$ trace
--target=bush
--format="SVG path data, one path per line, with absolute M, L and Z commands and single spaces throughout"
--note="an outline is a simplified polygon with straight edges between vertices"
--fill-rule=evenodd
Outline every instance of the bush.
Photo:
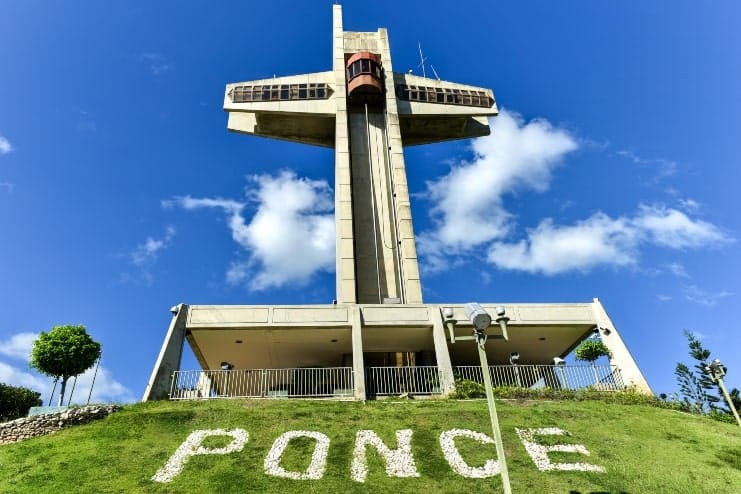
M 726 423 L 732 424 L 736 424 L 735 418 L 732 414 L 721 411 L 713 408 L 710 412 L 709 417 L 714 420 Z
M 471 380 L 461 379 L 455 381 L 455 391 L 449 396 L 454 399 L 465 399 L 485 397 L 485 389 L 483 385 Z
M 42 402 L 40 398 L 41 394 L 23 387 L 18 387 L 0 383 L 0 421 L 7 421 L 26 416 L 31 406 L 41 406 Z

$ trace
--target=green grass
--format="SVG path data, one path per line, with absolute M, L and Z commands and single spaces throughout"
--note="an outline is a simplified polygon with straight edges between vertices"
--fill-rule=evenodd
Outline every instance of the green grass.
M 259 401 L 224 400 L 203 402 L 163 402 L 132 405 L 98 422 L 73 428 L 52 435 L 0 447 L 0 493 L 229 493 L 258 492 L 281 493 L 409 492 L 448 493 L 501 492 L 501 478 L 467 479 L 454 473 L 443 456 L 438 441 L 441 432 L 456 427 L 491 433 L 486 402 L 441 400 L 381 401 L 367 403 L 287 400 Z M 498 400 L 497 404 L 514 493 L 544 492 L 549 493 L 726 493 L 741 492 L 741 428 L 681 412 L 639 405 L 609 404 L 597 401 Z M 327 470 L 321 480 L 299 481 L 267 476 L 263 470 L 264 459 L 277 436 L 289 430 L 317 430 L 330 437 Z M 350 470 L 356 430 L 372 429 L 391 447 L 395 447 L 395 430 L 413 429 L 412 448 L 420 478 L 387 478 L 382 457 L 369 453 L 369 474 L 364 484 L 351 481 Z M 172 483 L 162 484 L 149 480 L 193 430 L 243 428 L 249 432 L 249 440 L 242 451 L 226 455 L 193 456 Z M 569 432 L 570 436 L 544 436 L 539 441 L 544 444 L 582 443 L 592 454 L 588 457 L 571 453 L 551 453 L 551 461 L 592 463 L 605 467 L 606 473 L 552 471 L 539 472 L 515 433 L 515 428 L 558 427 Z M 280 464 L 288 470 L 302 471 L 308 466 L 314 443 L 310 439 L 291 442 Z M 494 445 L 487 446 L 461 437 L 456 441 L 460 452 L 470 465 L 479 465 L 496 456 Z M 207 439 L 205 447 L 222 447 L 230 441 L 217 437 Z

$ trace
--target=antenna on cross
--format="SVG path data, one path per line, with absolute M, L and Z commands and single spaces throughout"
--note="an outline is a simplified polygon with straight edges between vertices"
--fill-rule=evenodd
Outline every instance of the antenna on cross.
M 439 82 L 440 78 L 435 69 L 433 65 L 431 63 L 430 66 L 434 74 L 435 77 Z
M 418 45 L 420 58 L 420 63 L 418 66 L 419 69 L 421 66 L 423 77 L 426 77 L 425 63 L 428 59 L 428 57 L 424 57 L 421 46 L 421 42 L 418 41 Z M 434 75 L 437 80 L 440 80 L 440 78 L 436 71 L 434 67 L 430 63 L 430 66 Z M 411 74 L 411 69 L 410 72 Z
M 420 58 L 420 63 L 417 68 L 421 67 L 422 71 L 423 77 L 426 77 L 425 65 L 426 57 L 423 56 L 421 45 L 421 42 L 418 41 L 418 45 Z

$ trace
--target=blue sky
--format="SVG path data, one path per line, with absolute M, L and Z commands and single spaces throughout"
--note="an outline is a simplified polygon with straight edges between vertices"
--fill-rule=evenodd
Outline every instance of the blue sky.
M 141 397 L 175 304 L 276 304 L 329 303 L 334 297 L 332 214 L 333 156 L 329 150 L 229 133 L 221 106 L 225 83 L 331 69 L 331 2 L 79 2 L 67 3 L 0 0 L 0 380 L 50 393 L 51 381 L 27 368 L 28 351 L 35 335 L 57 324 L 83 323 L 104 348 L 94 399 L 133 402 Z M 682 330 L 691 330 L 729 367 L 728 386 L 741 387 L 741 339 L 737 317 L 741 288 L 739 194 L 741 88 L 741 9 L 735 1 L 698 5 L 693 2 L 424 2 L 352 2 L 344 5 L 345 29 L 363 31 L 388 27 L 395 70 L 420 73 L 418 43 L 442 79 L 494 88 L 503 114 L 493 121 L 490 138 L 407 148 L 406 159 L 426 302 L 585 302 L 599 296 L 655 392 L 675 392 L 674 365 L 690 361 Z M 75 401 L 87 399 L 86 377 L 75 392 Z

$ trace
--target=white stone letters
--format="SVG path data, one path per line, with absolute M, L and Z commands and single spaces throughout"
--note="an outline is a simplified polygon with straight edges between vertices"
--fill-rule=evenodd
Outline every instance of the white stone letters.
M 298 431 L 288 431 L 277 438 L 274 443 L 264 461 L 264 470 L 266 474 L 278 477 L 287 478 L 297 480 L 316 480 L 321 479 L 326 468 L 327 457 L 330 441 L 329 437 L 320 432 L 296 430 Z M 293 438 L 308 437 L 314 439 L 316 442 L 310 465 L 305 472 L 291 472 L 286 470 L 279 464 L 285 449 Z
M 494 439 L 482 433 L 465 429 L 454 429 L 445 431 L 440 434 L 439 442 L 444 456 L 453 470 L 458 474 L 466 478 L 486 478 L 494 476 L 500 473 L 500 467 L 498 461 L 491 459 L 487 460 L 482 467 L 472 467 L 466 463 L 460 454 L 455 443 L 455 437 L 467 437 L 475 440 L 483 444 L 495 444 Z
M 526 450 L 539 470 L 544 471 L 558 470 L 567 471 L 582 471 L 605 472 L 604 468 L 600 466 L 587 463 L 556 463 L 551 461 L 548 456 L 548 452 L 556 452 L 579 453 L 587 456 L 591 453 L 582 445 L 578 444 L 561 444 L 549 446 L 540 444 L 535 440 L 535 436 L 552 435 L 566 435 L 569 433 L 561 428 L 550 428 L 520 429 L 515 429 L 523 444 Z
M 268 475 L 296 480 L 321 480 L 326 472 L 330 438 L 318 431 L 294 430 L 281 434 L 273 443 L 264 460 L 264 472 Z M 413 455 L 411 442 L 413 431 L 409 429 L 396 430 L 397 449 L 390 449 L 373 430 L 359 430 L 356 434 L 350 476 L 353 481 L 362 483 L 366 481 L 368 474 L 367 451 L 368 447 L 374 448 L 385 462 L 386 475 L 390 477 L 410 478 L 419 477 Z M 168 483 L 180 473 L 191 456 L 202 455 L 226 454 L 240 452 L 248 441 L 249 433 L 243 429 L 236 428 L 231 430 L 218 429 L 193 431 L 151 479 L 155 482 Z M 557 436 L 570 435 L 567 431 L 555 427 L 541 428 L 515 429 L 528 454 L 541 472 L 556 471 L 577 471 L 606 472 L 603 467 L 588 463 L 561 463 L 551 461 L 547 454 L 555 452 L 575 453 L 590 456 L 589 452 L 582 444 L 566 444 L 546 445 L 538 443 L 537 436 Z M 441 451 L 453 471 L 464 478 L 477 479 L 490 478 L 501 473 L 499 461 L 488 458 L 482 466 L 471 466 L 464 459 L 456 444 L 456 438 L 462 437 L 472 439 L 483 445 L 495 445 L 494 439 L 483 433 L 467 429 L 451 429 L 440 433 L 439 440 Z M 280 463 L 291 441 L 300 437 L 312 438 L 315 442 L 310 462 L 305 471 L 287 471 Z M 202 446 L 205 439 L 211 436 L 231 436 L 231 442 L 222 448 L 209 448 Z
M 351 470 L 351 478 L 358 482 L 364 482 L 368 473 L 366 453 L 366 445 L 372 445 L 386 461 L 386 474 L 391 477 L 419 477 L 411 450 L 411 444 L 412 430 L 396 430 L 398 448 L 393 450 L 387 447 L 376 433 L 371 430 L 362 430 L 357 432 Z
M 241 451 L 248 440 L 249 435 L 245 430 L 237 428 L 232 430 L 215 429 L 213 430 L 197 430 L 191 433 L 188 437 L 175 452 L 161 469 L 157 471 L 151 480 L 164 483 L 169 482 L 181 472 L 189 457 L 197 455 L 224 454 Z M 201 445 L 204 439 L 211 436 L 230 436 L 234 439 L 226 446 L 221 448 L 205 448 Z

